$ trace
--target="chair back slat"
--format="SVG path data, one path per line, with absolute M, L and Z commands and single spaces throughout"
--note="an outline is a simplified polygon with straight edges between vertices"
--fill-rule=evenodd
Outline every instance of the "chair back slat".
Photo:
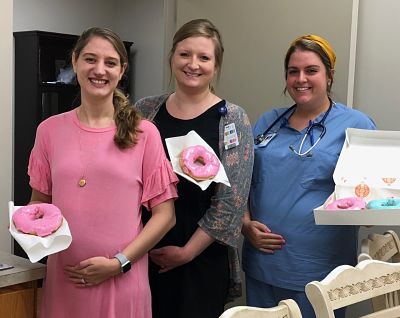
M 361 245 L 361 253 L 358 258 L 359 263 L 363 260 L 369 259 L 382 260 L 380 261 L 399 263 L 400 261 L 400 240 L 396 232 L 390 230 L 382 234 L 373 233 L 368 235 L 368 238 L 362 240 Z M 395 292 L 379 296 L 372 299 L 372 305 L 375 311 L 377 311 L 399 305 L 400 301 L 400 293 L 396 292 Z
M 277 306 L 269 308 L 263 308 L 247 306 L 238 306 L 227 309 L 219 318 L 302 318 L 300 310 L 297 304 L 293 299 L 287 299 L 280 302 Z
M 369 299 L 382 295 L 400 290 L 400 263 L 390 263 L 374 260 L 366 260 L 361 262 L 355 267 L 344 265 L 337 267 L 320 282 L 316 281 L 310 283 L 306 285 L 306 294 L 313 307 L 317 317 L 334 318 L 334 310 Z M 387 299 L 388 303 L 392 303 L 396 306 L 397 301 Z M 393 307 L 399 311 L 400 307 Z

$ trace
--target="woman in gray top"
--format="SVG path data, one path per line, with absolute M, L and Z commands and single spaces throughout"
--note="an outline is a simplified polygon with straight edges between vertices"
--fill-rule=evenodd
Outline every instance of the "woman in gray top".
M 142 112 L 143 116 L 155 122 L 165 143 L 165 138 L 185 135 L 193 129 L 212 147 L 222 163 L 229 179 L 231 187 L 218 183 L 212 183 L 204 192 L 197 186 L 183 178 L 179 178 L 178 191 L 179 198 L 175 201 L 177 224 L 150 253 L 150 282 L 152 290 L 153 318 L 169 317 L 188 317 L 215 318 L 223 312 L 226 301 L 241 294 L 237 246 L 239 241 L 243 214 L 246 207 L 253 163 L 253 143 L 251 127 L 248 117 L 242 108 L 220 98 L 214 94 L 211 83 L 220 70 L 222 62 L 223 48 L 219 32 L 209 20 L 197 19 L 184 24 L 175 34 L 170 55 L 170 66 L 175 79 L 175 93 L 144 98 L 136 103 L 136 107 Z

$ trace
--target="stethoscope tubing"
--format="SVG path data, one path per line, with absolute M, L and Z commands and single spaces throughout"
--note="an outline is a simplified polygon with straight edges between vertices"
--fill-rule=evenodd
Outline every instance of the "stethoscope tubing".
M 266 130 L 261 134 L 257 135 L 258 136 L 254 139 L 254 143 L 257 145 L 262 142 L 265 137 L 277 123 L 281 121 L 288 113 L 295 109 L 297 105 L 295 104 L 289 108 L 282 113 L 281 115 L 276 118 L 272 124 L 268 126 Z
M 329 98 L 330 104 L 328 109 L 325 113 L 323 117 L 319 122 L 315 123 L 310 122 L 310 123 L 302 140 L 298 152 L 292 147 L 289 148 L 298 155 L 301 156 L 307 155 L 317 144 L 323 137 L 326 132 L 325 121 L 331 110 L 333 106 L 334 102 Z M 283 117 L 284 119 L 288 113 L 294 110 L 297 106 L 297 103 L 292 106 L 284 111 L 281 115 L 276 118 L 272 124 L 268 126 L 266 130 L 261 134 L 257 135 L 254 141 L 255 145 L 259 144 L 265 139 L 267 135 L 278 122 L 282 121 Z M 308 135 L 310 135 L 311 143 L 311 147 L 307 151 L 302 153 L 301 151 L 305 141 Z M 321 129 L 320 135 L 314 144 L 314 138 L 312 133 L 312 129 L 317 128 L 317 127 Z

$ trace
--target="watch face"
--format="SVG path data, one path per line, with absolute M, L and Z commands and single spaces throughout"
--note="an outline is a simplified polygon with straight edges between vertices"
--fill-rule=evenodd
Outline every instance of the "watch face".
M 126 256 L 121 253 L 117 253 L 114 257 L 115 258 L 120 262 L 121 266 L 121 272 L 124 273 L 125 273 L 131 269 L 131 262 L 126 257 Z
M 122 272 L 124 273 L 128 272 L 131 268 L 131 264 L 132 263 L 129 262 L 125 263 L 122 267 Z

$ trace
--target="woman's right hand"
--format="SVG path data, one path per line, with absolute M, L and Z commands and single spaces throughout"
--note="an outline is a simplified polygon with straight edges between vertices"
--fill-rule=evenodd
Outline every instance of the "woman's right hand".
M 263 252 L 273 254 L 275 250 L 281 249 L 285 243 L 284 239 L 281 235 L 273 233 L 271 231 L 266 225 L 261 223 L 257 221 L 248 220 L 243 223 L 242 233 L 249 242 L 257 249 Z

